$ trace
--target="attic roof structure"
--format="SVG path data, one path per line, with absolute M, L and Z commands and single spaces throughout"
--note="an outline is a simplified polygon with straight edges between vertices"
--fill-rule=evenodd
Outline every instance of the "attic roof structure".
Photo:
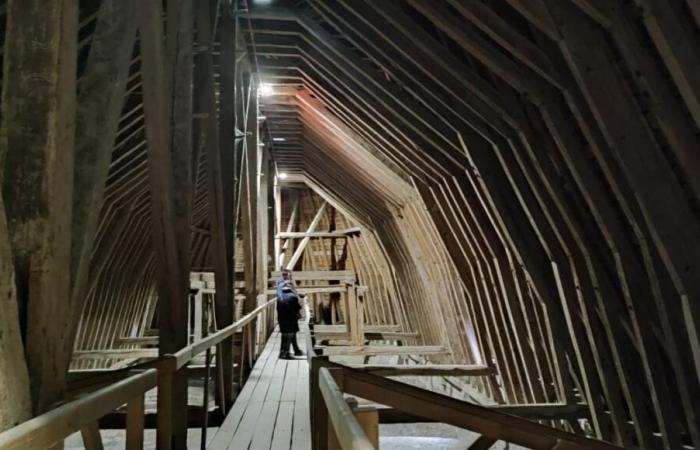
M 373 448 L 391 423 L 444 422 L 476 433 L 467 448 L 483 449 L 505 442 L 532 448 L 700 449 L 700 2 L 696 0 L 77 0 L 1 0 L 2 83 L 0 147 L 0 450 L 53 448 L 77 430 L 86 449 L 102 448 L 100 428 L 126 428 L 126 448 L 143 448 L 143 427 L 157 428 L 157 449 L 186 449 L 188 431 L 202 427 L 204 449 L 208 424 L 220 428 L 207 448 Z M 276 328 L 277 281 L 283 269 L 291 269 L 303 310 L 299 339 L 309 358 L 287 363 L 274 355 L 285 338 Z M 194 406 L 188 392 L 203 398 Z

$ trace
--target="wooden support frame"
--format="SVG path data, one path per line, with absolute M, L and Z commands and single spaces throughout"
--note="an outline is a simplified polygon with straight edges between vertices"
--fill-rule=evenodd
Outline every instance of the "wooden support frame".
M 307 235 L 307 236 L 303 238 L 296 248 L 293 254 L 287 262 L 285 266 L 286 270 L 292 270 L 296 265 L 303 253 L 311 238 Z M 319 223 L 323 217 L 328 203 L 324 201 L 319 208 L 316 214 L 310 224 L 306 232 L 307 234 L 312 233 L 315 231 Z
M 13 25 L 7 28 L 4 40 L 2 98 L 2 143 L 0 149 L 2 192 L 7 225 L 3 238 L 8 240 L 13 256 L 4 261 L 2 277 L 17 284 L 16 299 L 26 327 L 25 350 L 33 412 L 40 414 L 60 399 L 65 388 L 65 374 L 70 358 L 70 334 L 72 322 L 70 305 L 72 196 L 73 192 L 77 62 L 78 2 L 62 1 L 49 4 L 31 0 L 8 3 L 5 18 Z M 18 390 L 19 410 L 13 414 L 13 421 L 26 417 L 27 411 L 20 411 L 26 400 L 21 397 L 28 387 L 18 383 L 17 374 L 9 374 Z M 11 308 L 7 320 L 16 320 Z M 16 369 L 20 374 L 25 371 L 22 363 Z M 10 326 L 10 333 L 20 327 Z
M 157 372 L 154 368 L 109 386 L 108 386 L 72 402 L 58 407 L 40 416 L 36 417 L 0 434 L 0 448 L 7 450 L 21 450 L 29 448 L 50 448 L 72 433 L 81 429 L 86 426 L 92 426 L 96 424 L 96 420 L 126 402 L 136 401 L 133 405 L 132 414 L 137 414 L 139 401 L 134 399 L 141 398 L 145 391 L 156 386 Z M 132 428 L 128 434 L 135 440 L 138 433 L 138 427 L 143 423 L 136 416 L 132 416 Z M 139 449 L 136 445 L 129 448 Z M 139 431 L 143 434 L 143 427 Z
M 492 411 L 486 408 L 460 401 L 388 379 L 358 372 L 351 369 L 334 369 L 339 371 L 334 379 L 342 379 L 342 391 L 366 399 L 379 401 L 390 406 L 408 412 L 418 412 L 422 416 L 485 434 L 491 439 L 499 439 L 536 449 L 549 450 L 565 444 L 571 448 L 602 449 L 620 449 L 614 445 L 547 427 L 522 419 Z M 320 368 L 318 372 L 328 378 L 330 373 L 328 368 Z
M 151 184 L 151 215 L 154 247 L 158 269 L 157 280 L 161 321 L 159 325 L 161 355 L 171 353 L 187 345 L 186 311 L 189 286 L 189 245 L 179 240 L 183 225 L 185 233 L 189 233 L 189 211 L 185 208 L 176 208 L 174 192 L 189 193 L 188 179 L 174 176 L 182 165 L 190 162 L 171 158 L 172 141 L 170 116 L 172 109 L 172 88 L 174 84 L 166 71 L 168 67 L 163 41 L 162 10 L 159 2 L 150 0 L 140 4 L 139 12 L 142 62 L 143 94 L 150 180 Z M 178 414 L 187 403 L 186 377 L 181 374 L 160 374 L 159 391 L 159 406 L 158 449 L 186 448 L 186 427 L 172 426 L 182 420 L 182 414 Z
M 374 450 L 375 447 L 369 439 L 350 408 L 345 401 L 336 380 L 343 375 L 336 369 L 321 368 L 319 372 L 319 388 L 327 409 L 329 423 L 328 448 L 334 448 L 330 443 L 336 440 L 339 445 L 335 447 L 345 450 Z

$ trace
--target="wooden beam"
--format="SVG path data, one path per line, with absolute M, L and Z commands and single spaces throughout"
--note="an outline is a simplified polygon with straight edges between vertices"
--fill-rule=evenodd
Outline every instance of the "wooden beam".
M 173 67 L 166 57 L 163 41 L 162 3 L 156 0 L 139 2 L 140 8 L 138 15 L 140 31 L 142 87 L 149 168 L 152 240 L 155 254 L 159 317 L 160 354 L 172 353 L 187 345 L 187 303 L 189 288 L 189 244 L 181 241 L 185 233 L 189 233 L 189 211 L 179 207 L 175 199 L 176 193 L 188 193 L 191 189 L 186 178 L 181 177 L 175 178 L 175 174 L 187 170 L 181 167 L 182 157 L 173 158 L 172 133 L 173 80 L 167 70 Z M 184 449 L 186 445 L 186 427 L 173 427 L 173 418 L 179 425 L 187 401 L 185 377 L 179 374 L 163 374 L 159 383 L 158 406 L 159 410 L 158 449 Z M 185 18 L 175 17 L 182 20 L 182 27 L 190 26 Z
M 399 332 L 401 329 L 401 325 L 365 325 L 365 333 L 374 333 L 395 332 Z M 346 325 L 341 324 L 339 325 L 314 325 L 313 329 L 314 333 L 331 333 L 348 332 Z
M 31 403 L 28 371 L 24 353 L 17 300 L 12 251 L 9 240 L 3 197 L 0 194 L 0 290 L 5 293 L 0 298 L 0 327 L 3 331 L 0 337 L 0 398 L 6 399 L 0 409 L 0 432 L 26 420 L 31 417 Z
M 78 430 L 138 396 L 155 387 L 157 378 L 157 374 L 155 368 L 106 387 L 66 404 L 60 406 L 0 434 L 0 448 L 7 450 L 45 449 L 50 448 Z
M 314 348 L 322 351 L 323 355 L 330 356 L 369 355 L 426 355 L 449 354 L 449 350 L 443 346 L 401 346 L 386 345 L 382 346 L 317 346 Z
M 87 297 L 91 267 L 94 263 L 93 252 L 111 158 L 119 125 L 136 35 L 137 22 L 134 18 L 136 10 L 135 1 L 107 0 L 102 3 L 98 12 L 85 70 L 82 75 L 77 101 L 74 186 L 72 215 L 71 268 L 71 301 L 69 306 L 71 318 L 70 341 L 69 348 L 73 348 L 81 312 Z
M 234 262 L 232 258 L 233 234 L 232 226 L 233 204 L 223 195 L 227 192 L 232 196 L 230 188 L 232 167 L 225 167 L 222 163 L 223 154 L 231 152 L 234 140 L 227 142 L 225 148 L 221 148 L 222 140 L 217 111 L 213 52 L 214 40 L 212 19 L 217 16 L 218 11 L 211 9 L 217 2 L 199 1 L 196 5 L 196 13 L 197 45 L 200 49 L 195 59 L 195 111 L 208 113 L 208 118 L 200 122 L 199 144 L 204 151 L 206 159 L 207 193 L 212 240 L 211 238 L 216 284 L 215 298 L 216 324 L 220 329 L 229 325 L 234 321 L 234 306 L 233 291 L 230 280 L 233 273 Z M 233 398 L 232 341 L 226 340 L 221 347 L 223 362 L 223 386 L 226 402 L 232 402 Z M 234 71 L 236 66 L 231 67 L 229 60 L 227 70 Z M 230 127 L 233 118 L 228 117 Z M 228 128 L 227 133 L 232 133 Z
M 493 444 L 497 443 L 497 438 L 490 437 L 486 435 L 482 435 L 468 447 L 468 450 L 487 450 L 491 448 Z
M 98 422 L 96 421 L 92 421 L 81 428 L 81 435 L 85 449 L 88 450 L 103 450 L 103 445 Z
M 417 332 L 370 332 L 365 330 L 364 337 L 367 340 L 400 340 L 417 339 L 421 334 Z M 350 333 L 343 331 L 336 332 L 315 332 L 314 337 L 318 340 L 345 340 L 349 339 Z
M 293 279 L 296 281 L 336 281 L 336 280 L 348 282 L 354 282 L 355 278 L 355 271 L 348 271 L 342 270 L 340 271 L 297 271 L 293 272 Z M 271 273 L 270 281 L 274 282 L 281 276 L 281 272 L 276 271 Z
M 281 239 L 286 239 L 293 238 L 291 239 L 304 238 L 341 238 L 346 237 L 349 235 L 359 235 L 361 231 L 359 227 L 355 227 L 353 228 L 349 228 L 344 230 L 340 230 L 332 232 L 282 232 L 277 234 L 276 238 Z
M 347 290 L 345 286 L 341 285 L 330 286 L 304 287 L 304 286 L 296 288 L 296 291 L 301 294 L 316 294 L 333 293 L 344 292 Z M 276 294 L 276 289 L 270 289 L 267 291 L 267 295 Z M 357 286 L 358 290 L 361 288 L 367 289 L 367 286 Z
M 329 438 L 336 438 L 329 442 L 337 441 L 342 449 L 368 450 L 375 449 L 343 397 L 343 394 L 328 368 L 322 368 L 319 373 L 319 383 L 320 391 L 327 408 L 329 422 L 331 425 L 329 428 Z
M 542 404 L 540 405 L 481 405 L 487 408 L 500 412 L 532 420 L 570 420 L 589 417 L 586 405 L 566 405 L 558 404 L 546 405 Z M 379 413 L 380 423 L 409 423 L 430 422 L 430 419 L 382 405 L 378 404 L 370 403 L 376 407 Z
M 159 356 L 159 352 L 157 348 L 149 349 L 140 349 L 115 349 L 93 350 L 82 350 L 73 352 L 73 360 L 88 359 L 120 359 L 143 358 L 156 358 Z
M 348 394 L 387 405 L 409 413 L 417 413 L 424 417 L 464 428 L 536 450 L 549 450 L 560 441 L 570 442 L 581 448 L 604 450 L 611 450 L 620 448 L 606 442 L 594 440 L 535 423 L 525 419 L 500 413 L 481 406 L 458 400 L 386 378 L 363 373 L 349 369 L 343 369 L 343 390 Z
M 9 240 L 12 247 L 20 317 L 26 317 L 25 353 L 29 372 L 34 413 L 41 413 L 61 398 L 65 385 L 65 374 L 69 360 L 68 331 L 70 327 L 70 255 L 74 152 L 78 15 L 78 2 L 74 0 L 59 1 L 48 4 L 39 0 L 7 2 L 7 25 L 3 57 L 2 120 L 0 159 L 4 173 L 1 177 Z M 9 270 L 12 266 L 5 263 L 4 268 Z M 4 278 L 10 275 L 6 272 L 0 275 Z
M 343 365 L 359 371 L 366 372 L 381 376 L 484 376 L 493 373 L 493 369 L 487 366 L 475 365 L 437 365 L 433 364 L 417 365 L 377 364 L 343 364 Z
M 304 251 L 306 247 L 310 240 L 310 237 L 305 237 L 299 244 L 296 249 L 294 253 L 286 264 L 286 270 L 292 270 L 297 263 Z M 327 204 L 328 203 L 324 201 L 319 208 L 308 228 L 306 233 L 310 233 L 314 232 L 323 217 Z

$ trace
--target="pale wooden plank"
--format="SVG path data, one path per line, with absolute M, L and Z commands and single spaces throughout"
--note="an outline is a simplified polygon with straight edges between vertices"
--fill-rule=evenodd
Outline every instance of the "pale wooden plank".
M 278 361 L 276 356 L 280 343 L 280 336 L 277 331 L 272 336 L 268 343 L 272 350 L 271 356 L 268 357 L 263 370 L 259 377 L 255 380 L 256 384 L 241 419 L 228 448 L 232 449 L 243 448 L 247 448 L 252 439 L 256 428 L 256 424 L 260 417 L 266 396 L 270 387 L 270 382 L 274 376 L 274 370 Z
M 292 439 L 292 449 L 305 450 L 311 448 L 310 416 L 309 393 L 309 373 L 308 364 L 305 360 L 300 362 L 295 393 L 293 426 Z M 306 342 L 303 338 L 301 342 Z
M 292 437 L 293 423 L 295 416 L 295 401 L 282 401 L 279 406 L 273 434 L 272 444 L 270 448 L 275 450 L 280 449 L 287 449 L 291 448 L 292 442 Z M 295 389 L 288 389 L 294 393 Z
M 270 338 L 266 346 L 263 350 L 252 370 L 245 385 L 236 399 L 232 408 L 208 448 L 211 449 L 224 449 L 228 447 L 235 432 L 240 423 L 262 372 L 266 365 L 271 360 L 275 360 L 269 356 L 274 354 L 275 344 L 279 342 L 279 333 L 275 332 Z
M 293 360 L 289 362 L 288 360 L 286 373 L 284 381 L 284 385 L 286 388 L 282 390 L 281 401 L 284 402 L 293 402 L 295 398 L 298 373 L 300 369 L 301 361 L 297 360 Z M 301 342 L 300 345 L 301 348 Z
M 272 371 L 272 377 L 268 382 L 268 389 L 260 416 L 257 421 L 251 445 L 251 449 L 269 449 L 275 425 L 275 421 L 280 402 L 286 374 L 290 361 L 278 359 Z M 239 445 L 239 443 L 234 436 L 234 442 Z M 292 368 L 296 371 L 296 366 Z M 245 445 L 245 442 L 240 443 Z
M 276 420 L 278 413 L 278 409 L 280 405 L 279 399 L 275 400 L 266 400 L 263 405 L 259 417 L 256 421 L 252 441 L 250 446 L 250 450 L 270 450 L 271 444 L 273 433 L 276 427 Z M 239 445 L 245 446 L 245 442 L 238 442 L 235 438 L 231 445 L 237 448 L 243 448 Z
M 269 387 L 265 401 L 279 403 L 282 393 L 285 378 L 289 365 L 292 361 L 282 359 L 278 359 L 274 369 L 272 378 L 269 383 Z
M 264 400 L 270 387 L 270 383 L 274 370 L 275 365 L 268 360 L 264 370 L 260 377 L 257 381 L 255 389 L 245 410 L 239 425 L 234 435 L 228 448 L 233 450 L 239 448 L 247 448 L 250 444 L 256 432 L 258 422 L 261 418 L 261 414 L 265 402 Z

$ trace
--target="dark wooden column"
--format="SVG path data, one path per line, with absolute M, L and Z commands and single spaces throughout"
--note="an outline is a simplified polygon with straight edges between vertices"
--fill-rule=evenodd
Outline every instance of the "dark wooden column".
M 199 144 L 206 154 L 206 165 L 209 209 L 216 288 L 215 304 L 217 324 L 219 329 L 233 323 L 233 286 L 231 280 L 233 263 L 232 256 L 231 198 L 226 198 L 226 194 L 232 196 L 229 186 L 232 169 L 224 165 L 223 153 L 232 148 L 233 138 L 227 148 L 222 147 L 222 132 L 233 133 L 232 129 L 220 130 L 215 96 L 213 52 L 214 36 L 213 18 L 216 14 L 216 2 L 201 1 L 197 3 L 196 17 L 198 54 L 195 61 L 196 111 L 197 115 L 204 118 L 200 126 Z M 223 380 L 225 397 L 229 403 L 232 399 L 233 372 L 232 367 L 232 340 L 228 339 L 219 346 L 223 368 Z M 226 49 L 226 62 L 231 63 L 231 49 Z M 231 106 L 227 105 L 227 120 L 232 121 Z M 233 89 L 228 77 L 226 89 Z M 232 29 L 228 25 L 226 31 L 229 35 Z M 222 68 L 222 72 L 232 67 Z
M 243 240 L 243 248 L 246 291 L 246 298 L 243 311 L 248 312 L 256 308 L 256 272 L 255 268 L 256 242 L 255 234 L 257 213 L 257 126 L 257 86 L 251 84 L 257 82 L 252 78 L 248 78 L 243 90 L 247 97 L 244 120 L 245 132 L 250 134 L 246 136 L 244 147 L 244 155 L 243 160 L 246 168 L 242 170 L 241 189 L 241 229 Z
M 190 232 L 193 186 L 193 175 L 191 169 L 191 161 L 193 149 L 192 126 L 193 94 L 193 46 L 194 0 L 169 0 L 166 25 L 166 60 L 171 71 L 172 89 L 169 115 L 172 125 L 170 136 L 174 183 L 173 188 L 174 224 L 180 258 L 178 263 L 184 277 L 183 287 L 189 287 L 190 249 Z M 186 370 L 182 370 L 175 374 L 172 394 L 173 416 L 173 428 L 175 448 L 186 446 L 188 416 L 182 413 L 182 407 L 186 407 L 188 399 L 187 390 L 188 379 Z M 182 302 L 178 301 L 177 308 L 184 308 L 184 312 L 178 313 L 180 322 L 177 328 L 179 347 L 187 344 L 188 336 L 187 295 Z
M 182 87 L 182 79 L 173 76 L 163 45 L 163 33 L 161 5 L 159 1 L 140 1 L 139 19 L 140 23 L 143 98 L 148 146 L 149 176 L 151 188 L 151 222 L 156 263 L 157 292 L 159 301 L 159 327 L 160 355 L 170 354 L 187 345 L 187 303 L 189 287 L 189 240 L 180 240 L 187 232 L 181 228 L 189 222 L 189 211 L 183 208 L 182 195 L 191 191 L 187 177 L 179 176 L 188 169 L 181 167 L 189 164 L 189 160 L 174 152 L 172 133 L 174 129 L 172 107 L 177 103 L 172 99 L 172 86 Z M 182 425 L 187 405 L 187 385 L 185 376 L 164 374 L 160 376 L 159 393 L 159 412 L 161 419 L 169 417 L 171 421 L 159 420 L 158 445 L 161 449 L 170 448 L 185 449 L 187 428 Z M 185 28 L 187 8 L 183 8 L 178 16 L 171 10 L 168 18 L 178 17 Z M 175 64 L 184 55 L 173 53 L 178 55 Z M 171 30 L 180 29 L 173 26 L 171 21 Z M 184 38 L 178 31 L 178 39 Z
M 16 291 L 25 334 L 25 350 L 29 371 L 34 412 L 42 412 L 61 397 L 65 386 L 66 348 L 70 321 L 68 305 L 70 296 L 70 235 L 74 148 L 74 127 L 75 121 L 78 0 L 65 0 L 48 3 L 36 0 L 16 0 L 7 3 L 2 102 L 2 141 L 0 145 L 0 162 L 4 161 L 3 193 L 8 221 L 8 231 L 14 259 Z M 0 274 L 4 280 L 12 276 L 9 260 L 4 267 L 11 272 Z

